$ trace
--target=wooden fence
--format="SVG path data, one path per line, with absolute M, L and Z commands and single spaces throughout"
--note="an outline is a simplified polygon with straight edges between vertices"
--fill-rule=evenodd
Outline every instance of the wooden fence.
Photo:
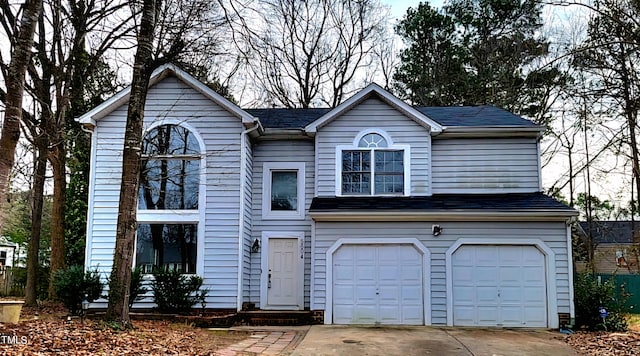
M 23 282 L 16 278 L 19 273 L 21 268 L 13 268 L 5 266 L 1 266 L 0 269 L 0 296 L 24 296 L 24 290 L 25 286 Z

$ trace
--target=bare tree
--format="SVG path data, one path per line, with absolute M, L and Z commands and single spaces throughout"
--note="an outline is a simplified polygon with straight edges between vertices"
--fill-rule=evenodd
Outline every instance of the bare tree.
M 154 36 L 162 1 L 158 0 L 143 0 L 142 7 L 142 13 L 137 38 L 137 47 L 127 115 L 127 119 L 123 151 L 122 176 L 120 195 L 114 259 L 109 286 L 109 301 L 106 318 L 119 322 L 122 326 L 127 328 L 131 327 L 129 312 L 129 289 L 137 224 L 137 200 L 141 157 L 142 129 L 144 117 L 144 109 L 150 76 L 154 68 L 153 58 Z
M 137 226 L 137 211 L 142 151 L 142 127 L 144 120 L 144 110 L 150 77 L 154 69 L 163 64 L 170 62 L 190 62 L 190 56 L 197 50 L 215 57 L 217 31 L 224 21 L 224 17 L 216 15 L 216 4 L 207 1 L 165 0 L 143 0 L 139 25 L 137 29 L 137 45 L 128 108 L 123 150 L 122 176 L 116 236 L 116 244 L 109 285 L 109 301 L 106 318 L 118 322 L 124 327 L 130 327 L 129 306 L 130 282 Z
M 378 67 L 383 45 L 390 52 L 387 30 L 388 12 L 377 0 L 345 1 L 337 0 L 257 0 L 244 2 L 241 6 L 232 1 L 226 7 L 236 45 L 242 56 L 241 60 L 255 86 L 257 100 L 277 106 L 291 107 L 336 106 L 379 73 L 369 73 L 369 77 L 358 77 L 372 67 Z
M 5 1 L 0 2 L 0 6 L 10 28 L 5 29 L 14 35 L 11 39 L 12 50 L 10 64 L 4 75 L 7 88 L 5 106 L 5 112 L 0 141 L 0 212 L 6 200 L 8 190 L 10 174 L 15 158 L 15 151 L 20 135 L 20 126 L 22 117 L 25 76 L 30 59 L 34 35 L 39 14 L 42 8 L 42 0 L 26 0 L 22 6 L 22 15 L 19 21 L 13 16 L 12 5 Z M 0 213 L 0 226 L 2 223 L 2 213 Z

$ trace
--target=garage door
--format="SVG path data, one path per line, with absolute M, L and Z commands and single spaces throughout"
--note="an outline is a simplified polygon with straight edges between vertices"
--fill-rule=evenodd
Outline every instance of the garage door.
M 485 246 L 463 245 L 452 255 L 453 319 L 454 325 L 463 326 L 543 327 L 547 327 L 547 308 L 545 256 L 535 246 Z
M 333 323 L 338 324 L 401 324 L 420 325 L 424 324 L 422 258 L 422 254 L 411 245 L 397 245 L 343 245 L 333 254 Z

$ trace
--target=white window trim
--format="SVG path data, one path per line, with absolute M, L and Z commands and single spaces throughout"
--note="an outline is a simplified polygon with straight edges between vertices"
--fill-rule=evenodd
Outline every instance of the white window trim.
M 406 144 L 395 144 L 384 130 L 374 128 L 364 130 L 356 135 L 352 145 L 337 145 L 335 153 L 335 170 L 336 174 L 335 195 L 341 197 L 381 196 L 411 196 L 411 182 L 410 155 L 411 157 L 410 145 Z M 358 146 L 360 139 L 366 135 L 371 133 L 378 134 L 382 136 L 387 142 L 387 147 L 377 149 L 380 150 L 400 150 L 404 151 L 403 155 L 404 175 L 404 189 L 402 194 L 391 193 L 387 194 L 375 194 L 375 185 L 373 181 L 375 173 L 374 168 L 372 164 L 372 175 L 371 194 L 342 194 L 342 151 L 365 151 L 373 149 L 364 149 Z
M 194 127 L 183 120 L 171 119 L 160 119 L 152 121 L 144 131 L 143 138 L 154 128 L 163 125 L 169 124 L 183 127 L 189 131 L 198 142 L 200 150 L 199 161 L 200 181 L 198 193 L 198 209 L 184 210 L 176 210 L 172 209 L 162 210 L 137 209 L 136 218 L 137 224 L 155 224 L 159 223 L 170 224 L 197 224 L 197 238 L 196 275 L 204 276 L 204 257 L 203 255 L 204 247 L 206 215 L 206 179 L 207 173 L 206 150 L 206 146 L 202 138 L 199 133 Z M 136 267 L 137 235 L 134 244 L 133 263 L 132 268 Z
M 263 165 L 262 202 L 262 220 L 301 220 L 305 218 L 305 162 L 265 162 Z M 297 209 L 294 211 L 271 211 L 271 197 L 272 171 L 297 171 Z

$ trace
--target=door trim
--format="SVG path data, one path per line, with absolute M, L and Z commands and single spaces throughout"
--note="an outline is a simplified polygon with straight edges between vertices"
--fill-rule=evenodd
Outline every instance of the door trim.
M 431 277 L 430 260 L 431 254 L 430 250 L 416 238 L 340 238 L 326 251 L 326 292 L 325 296 L 326 300 L 324 316 L 324 324 L 333 324 L 333 254 L 343 245 L 366 245 L 370 244 L 397 245 L 412 245 L 422 254 L 423 268 L 423 315 L 424 325 L 431 325 Z
M 304 232 L 287 232 L 263 231 L 261 241 L 261 262 L 260 285 L 260 309 L 269 310 L 304 310 L 304 278 L 305 274 L 304 267 Z M 269 306 L 267 301 L 268 283 L 268 272 L 269 240 L 272 239 L 297 239 L 299 255 L 297 259 L 298 280 L 297 301 L 297 305 L 285 306 L 280 305 L 276 306 Z
M 556 269 L 555 254 L 542 240 L 536 239 L 522 239 L 514 240 L 495 238 L 463 238 L 457 240 L 446 252 L 445 258 L 446 288 L 446 294 L 447 326 L 453 326 L 453 302 L 452 293 L 453 289 L 452 270 L 452 256 L 462 245 L 502 245 L 525 246 L 531 246 L 535 247 L 544 255 L 545 259 L 547 298 L 547 328 L 558 328 L 557 306 L 556 277 Z

